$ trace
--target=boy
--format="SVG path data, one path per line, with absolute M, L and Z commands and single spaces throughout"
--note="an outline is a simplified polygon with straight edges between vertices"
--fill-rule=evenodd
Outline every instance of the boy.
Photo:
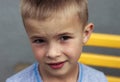
M 26 31 L 30 40 L 31 45 L 36 59 L 38 63 L 36 63 L 8 79 L 7 80 L 6 82 L 107 82 L 106 78 L 105 78 L 104 74 L 92 68 L 86 66 L 77 62 L 81 54 L 83 45 L 86 43 L 90 36 L 92 32 L 94 26 L 92 23 L 88 23 L 88 15 L 87 4 L 87 0 L 22 0 L 21 3 L 21 9 L 23 21 Z

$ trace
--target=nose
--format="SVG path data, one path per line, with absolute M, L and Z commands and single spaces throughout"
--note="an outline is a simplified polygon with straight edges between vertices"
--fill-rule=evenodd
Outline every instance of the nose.
M 46 56 L 51 59 L 54 59 L 60 56 L 61 54 L 61 49 L 58 44 L 57 46 L 55 43 L 51 43 L 49 46 Z

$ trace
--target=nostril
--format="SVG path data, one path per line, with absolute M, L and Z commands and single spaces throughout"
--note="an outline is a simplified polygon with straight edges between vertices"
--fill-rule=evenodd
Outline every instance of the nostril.
M 60 52 L 53 50 L 55 51 L 50 51 L 45 55 L 49 58 L 54 59 L 60 56 Z
M 48 58 L 53 58 L 51 59 L 59 57 L 60 56 L 59 53 L 56 53 L 52 54 L 54 53 L 50 54 L 50 53 L 46 55 Z

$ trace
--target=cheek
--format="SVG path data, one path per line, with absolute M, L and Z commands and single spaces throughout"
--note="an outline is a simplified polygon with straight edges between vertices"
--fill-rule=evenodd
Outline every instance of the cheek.
M 65 49 L 65 51 L 68 57 L 73 60 L 75 61 L 79 61 L 78 60 L 82 51 L 82 47 L 81 43 L 77 42 L 79 43 L 75 43 L 71 45 L 68 45 Z
M 35 59 L 39 61 L 43 59 L 45 55 L 45 50 L 34 46 L 32 46 L 33 54 L 34 52 Z

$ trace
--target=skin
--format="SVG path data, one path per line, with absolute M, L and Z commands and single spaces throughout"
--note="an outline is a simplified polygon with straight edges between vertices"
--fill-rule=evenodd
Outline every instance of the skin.
M 44 82 L 77 82 L 78 75 L 79 71 L 78 64 L 77 62 L 80 57 L 80 53 L 81 55 L 83 45 L 86 43 L 90 36 L 92 32 L 93 28 L 93 24 L 91 23 L 88 24 L 84 27 L 82 27 L 82 25 L 79 21 L 78 17 L 73 15 L 71 16 L 67 16 L 65 17 L 61 16 L 57 16 L 52 19 L 44 21 L 37 20 L 33 19 L 26 19 L 25 22 L 25 26 L 28 36 L 30 40 L 34 55 L 39 64 L 39 71 L 41 75 Z M 53 67 L 52 66 L 51 64 L 60 64 L 57 69 Z

